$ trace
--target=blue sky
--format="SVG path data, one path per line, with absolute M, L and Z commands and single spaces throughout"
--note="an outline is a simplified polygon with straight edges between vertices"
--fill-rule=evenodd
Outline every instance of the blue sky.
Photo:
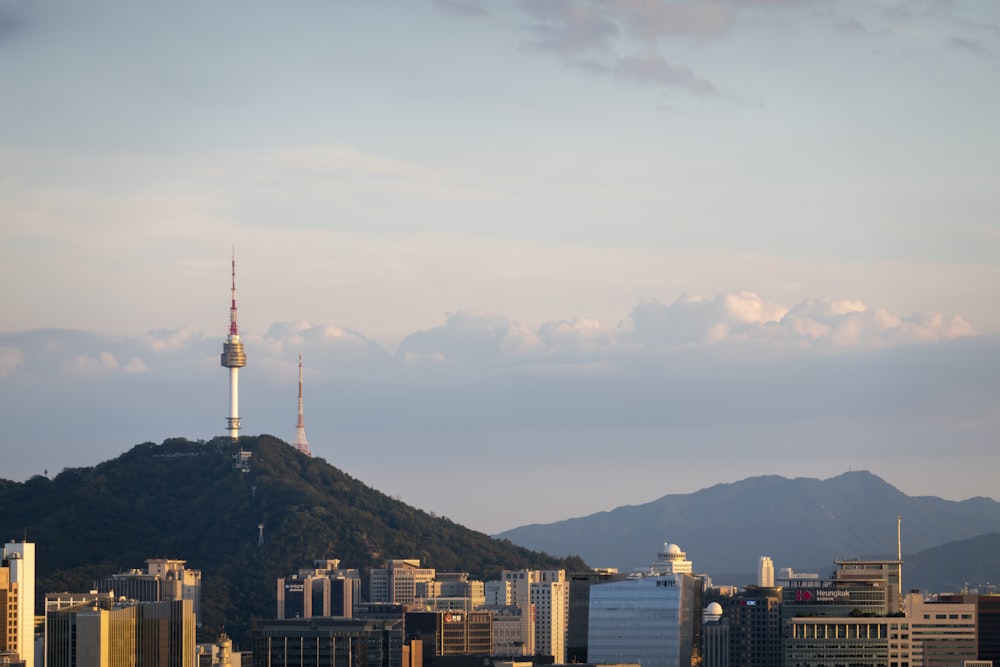
M 867 467 L 910 494 L 990 495 L 997 428 L 1000 255 L 1000 7 L 989 1 L 640 0 L 334 3 L 0 1 L 0 398 L 0 476 L 16 479 L 109 458 L 138 442 L 174 436 L 209 437 L 224 430 L 227 379 L 217 360 L 227 322 L 229 253 L 236 244 L 241 328 L 249 357 L 240 388 L 245 429 L 293 439 L 297 352 L 306 359 L 306 424 L 314 452 L 379 489 L 484 531 L 570 516 L 768 472 L 824 477 Z M 601 493 L 548 488 L 554 470 Z

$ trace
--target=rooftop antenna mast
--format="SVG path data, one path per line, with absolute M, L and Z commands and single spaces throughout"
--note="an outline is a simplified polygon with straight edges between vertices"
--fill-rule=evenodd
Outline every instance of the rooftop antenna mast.
M 302 379 L 303 375 L 302 354 L 300 351 L 299 355 L 298 372 L 298 415 L 296 429 L 296 450 L 308 456 L 312 456 L 305 433 L 303 411 L 303 383 Z
M 901 515 L 897 515 L 897 578 L 901 603 L 903 599 L 902 574 L 901 534 Z
M 238 404 L 238 369 L 246 366 L 246 358 L 243 346 L 238 332 L 235 275 L 235 248 L 233 248 L 232 261 L 232 270 L 230 318 L 229 333 L 223 345 L 223 351 L 221 355 L 221 366 L 229 368 L 229 393 L 230 403 L 229 416 L 227 420 L 227 431 L 233 441 L 239 437 L 240 423 Z

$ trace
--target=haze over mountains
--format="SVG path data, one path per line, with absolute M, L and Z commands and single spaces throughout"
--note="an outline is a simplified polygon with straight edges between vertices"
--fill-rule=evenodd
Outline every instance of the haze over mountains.
M 522 526 L 497 535 L 530 548 L 556 553 L 577 553 L 593 566 L 608 566 L 626 570 L 647 566 L 664 541 L 674 542 L 687 552 L 697 571 L 715 575 L 754 572 L 759 555 L 771 555 L 776 567 L 791 567 L 799 571 L 828 572 L 834 559 L 895 556 L 897 549 L 897 516 L 902 517 L 902 545 L 904 555 L 1000 530 L 1000 503 L 982 496 L 958 502 L 932 497 L 911 497 L 867 471 L 852 471 L 826 480 L 764 476 L 713 486 L 694 493 L 668 495 L 651 502 L 552 523 Z M 680 471 L 666 471 L 665 486 Z M 949 559 L 937 562 L 938 569 L 945 569 Z
M 851 472 L 828 480 L 758 477 L 575 519 L 507 531 L 495 539 L 406 504 L 368 486 L 318 458 L 308 458 L 274 436 L 241 436 L 238 447 L 227 438 L 195 442 L 180 438 L 138 445 L 116 458 L 90 468 L 67 468 L 52 478 L 39 475 L 24 482 L 0 481 L 0 537 L 24 537 L 37 544 L 38 593 L 89 590 L 96 579 L 143 565 L 147 558 L 176 558 L 203 572 L 202 623 L 207 634 L 225 629 L 233 638 L 247 639 L 253 619 L 274 617 L 274 582 L 319 558 L 340 558 L 342 565 L 366 571 L 392 558 L 415 558 L 440 571 L 466 571 L 478 579 L 496 578 L 503 569 L 563 567 L 574 572 L 591 566 L 646 567 L 666 540 L 686 550 L 697 572 L 710 574 L 716 583 L 752 584 L 757 557 L 766 553 L 781 567 L 827 572 L 836 558 L 895 555 L 895 516 L 902 514 L 906 586 L 938 591 L 959 589 L 966 583 L 1000 579 L 1000 504 L 985 497 L 956 502 L 930 497 L 908 497 L 869 472 Z M 239 447 L 253 452 L 248 473 L 235 468 L 233 457 Z M 264 525 L 264 544 L 258 545 L 258 525 Z M 551 554 L 580 553 L 583 557 L 560 558 Z

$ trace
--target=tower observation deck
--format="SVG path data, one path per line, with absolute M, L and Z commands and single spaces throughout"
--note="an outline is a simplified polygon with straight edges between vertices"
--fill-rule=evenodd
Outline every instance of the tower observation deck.
M 229 388 L 230 408 L 227 420 L 227 432 L 234 441 L 238 438 L 240 427 L 240 422 L 238 406 L 238 369 L 246 366 L 246 358 L 242 342 L 238 331 L 235 277 L 235 254 L 232 256 L 232 276 L 230 318 L 229 333 L 223 345 L 223 351 L 221 355 L 221 366 L 229 369 Z

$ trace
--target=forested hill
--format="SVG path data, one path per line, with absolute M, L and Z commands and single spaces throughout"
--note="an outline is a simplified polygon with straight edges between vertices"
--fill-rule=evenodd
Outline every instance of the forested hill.
M 341 566 L 367 570 L 393 558 L 419 558 L 424 565 L 442 571 L 466 571 L 480 579 L 496 578 L 502 569 L 584 567 L 580 559 L 561 560 L 498 540 L 414 508 L 369 487 L 318 458 L 309 458 L 274 436 L 241 437 L 237 447 L 227 437 L 199 443 L 181 439 L 138 445 L 119 457 L 92 467 L 66 469 L 51 479 L 38 475 L 23 483 L 0 480 L 0 538 L 27 540 L 36 543 L 38 599 L 48 592 L 88 591 L 96 580 L 131 568 L 145 568 L 146 558 L 185 559 L 188 568 L 202 570 L 202 637 L 212 640 L 223 627 L 234 639 L 247 641 L 252 618 L 274 618 L 276 579 L 308 566 L 317 558 L 340 558 Z M 238 449 L 252 452 L 247 473 L 233 466 Z M 258 524 L 264 524 L 264 545 L 258 546 Z

